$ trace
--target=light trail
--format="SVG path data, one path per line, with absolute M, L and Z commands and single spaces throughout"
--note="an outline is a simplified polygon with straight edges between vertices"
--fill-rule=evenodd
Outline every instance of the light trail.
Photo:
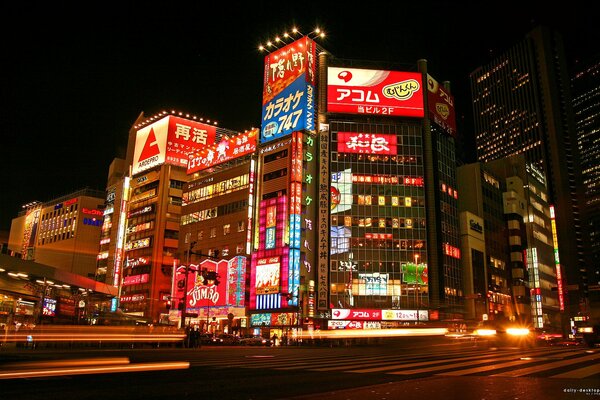
M 78 368 L 69 367 L 65 367 L 49 369 L 34 369 L 5 372 L 0 372 L 0 379 L 19 379 L 71 375 L 97 374 L 108 373 L 136 372 L 165 370 L 189 369 L 189 362 L 159 362 L 155 363 L 147 363 L 120 365 L 106 365 L 82 366 Z

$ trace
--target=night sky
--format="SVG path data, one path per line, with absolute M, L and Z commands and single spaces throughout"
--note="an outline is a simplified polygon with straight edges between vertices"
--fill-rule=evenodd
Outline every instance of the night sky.
M 562 32 L 570 62 L 599 53 L 600 31 L 593 20 L 597 15 L 584 2 L 572 1 L 555 11 L 548 2 L 485 2 L 485 10 L 479 13 L 464 5 L 425 1 L 409 2 L 368 0 L 358 8 L 349 2 L 262 2 L 204 2 L 64 2 L 4 2 L 0 7 L 2 42 L 1 61 L 0 156 L 3 161 L 0 174 L 0 230 L 9 230 L 11 221 L 26 203 L 34 200 L 47 201 L 85 187 L 104 190 L 111 159 L 124 156 L 128 131 L 140 113 L 150 116 L 164 110 L 176 110 L 218 121 L 220 126 L 234 130 L 243 130 L 260 124 L 263 55 L 258 50 L 258 45 L 296 25 L 305 35 L 319 25 L 328 35 L 318 42 L 337 58 L 378 61 L 391 66 L 414 65 L 418 59 L 427 58 L 429 73 L 439 81 L 450 80 L 456 103 L 459 132 L 468 143 L 472 136 L 468 74 L 518 41 L 539 22 Z

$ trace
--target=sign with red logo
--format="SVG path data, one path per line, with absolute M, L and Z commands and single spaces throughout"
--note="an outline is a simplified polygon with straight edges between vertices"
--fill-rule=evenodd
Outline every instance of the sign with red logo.
M 242 156 L 256 152 L 257 136 L 258 130 L 253 130 L 249 132 L 241 134 L 230 139 L 225 138 L 215 145 L 207 147 L 199 151 L 193 153 L 189 155 L 189 161 L 187 170 L 187 174 L 189 174 L 207 169 L 211 167 Z
M 384 134 L 354 133 L 346 132 L 338 132 L 338 152 L 343 153 L 377 154 L 397 155 L 397 139 L 396 135 Z
M 332 309 L 332 319 L 337 320 L 360 320 L 367 321 L 365 320 L 380 321 L 382 318 L 382 311 L 374 309 Z
M 424 102 L 422 84 L 422 74 L 414 72 L 406 72 L 328 67 L 327 111 L 337 113 L 384 115 L 393 116 L 424 117 Z
M 134 175 L 148 169 L 165 163 L 182 167 L 187 167 L 190 154 L 199 150 L 208 145 L 213 145 L 216 137 L 216 127 L 190 120 L 173 116 L 167 116 L 141 129 L 137 132 L 132 171 Z
M 239 306 L 243 306 L 243 293 L 240 294 L 239 287 L 243 288 L 243 284 L 245 275 L 245 258 L 237 256 L 229 260 L 221 260 L 219 261 L 207 260 L 202 261 L 199 265 L 195 264 L 190 264 L 187 279 L 187 308 L 197 309 L 209 306 L 225 306 L 230 305 Z M 186 275 L 185 266 L 180 266 L 177 270 L 175 279 L 176 285 L 174 296 L 178 298 L 182 298 Z M 219 285 L 207 275 L 203 275 L 201 271 L 205 269 L 212 272 L 216 272 Z
M 456 138 L 456 127 L 454 103 L 453 96 L 432 77 L 427 74 L 427 89 L 428 103 L 430 119 L 440 127 L 443 131 Z

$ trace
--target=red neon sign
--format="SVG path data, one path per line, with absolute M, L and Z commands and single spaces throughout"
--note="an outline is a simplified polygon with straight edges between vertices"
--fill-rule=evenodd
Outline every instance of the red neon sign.
M 397 155 L 397 140 L 396 135 L 384 134 L 355 133 L 347 132 L 338 132 L 338 152 L 343 153 L 377 154 L 382 154 Z

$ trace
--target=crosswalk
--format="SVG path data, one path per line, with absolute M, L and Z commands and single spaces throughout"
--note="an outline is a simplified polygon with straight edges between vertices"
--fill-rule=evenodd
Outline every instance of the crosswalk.
M 449 351 L 442 353 L 396 354 L 360 352 L 278 351 L 267 352 L 255 354 L 251 352 L 223 357 L 209 354 L 192 361 L 191 365 L 218 368 L 234 368 L 265 369 L 287 371 L 303 371 L 357 374 L 383 374 L 405 378 L 435 376 L 481 376 L 504 377 L 540 377 L 573 379 L 600 378 L 600 349 L 590 350 L 582 348 L 536 348 L 524 351 L 515 348 L 480 350 L 479 349 Z

